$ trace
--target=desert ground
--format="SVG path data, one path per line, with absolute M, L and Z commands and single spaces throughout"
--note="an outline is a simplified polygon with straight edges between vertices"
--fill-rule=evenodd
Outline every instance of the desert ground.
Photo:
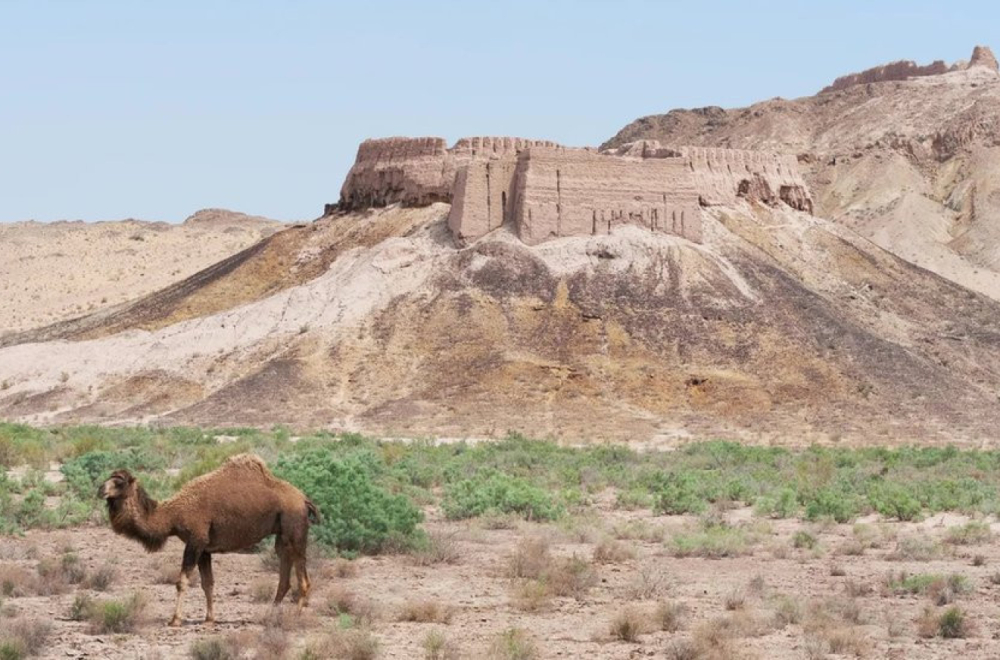
M 729 443 L 697 443 L 669 452 L 641 452 L 615 445 L 576 448 L 513 437 L 481 444 L 383 441 L 355 436 L 299 438 L 281 430 L 227 435 L 188 429 L 165 432 L 87 427 L 64 431 L 1 427 L 6 463 L 25 456 L 30 463 L 7 472 L 2 521 L 9 534 L 0 539 L 0 653 L 7 658 L 491 658 L 502 660 L 545 658 L 884 658 L 997 657 L 1000 653 L 1000 622 L 994 611 L 1000 584 L 1000 550 L 996 548 L 997 453 L 948 449 L 748 448 Z M 216 622 L 206 625 L 204 597 L 196 581 L 185 595 L 184 624 L 168 628 L 183 544 L 173 538 L 155 555 L 111 531 L 91 488 L 108 465 L 131 462 L 153 493 L 167 494 L 237 451 L 256 450 L 321 504 L 325 521 L 313 531 L 309 570 L 313 585 L 309 606 L 300 612 L 292 597 L 276 608 L 271 602 L 277 581 L 275 556 L 267 540 L 242 554 L 214 555 Z M 407 536 L 352 547 L 353 532 L 336 527 L 338 519 L 359 520 L 371 531 L 398 526 L 400 502 L 419 510 L 423 521 Z M 318 459 L 348 470 L 309 482 Z M 850 482 L 869 499 L 846 501 L 842 484 Z
M 174 540 L 158 555 L 150 555 L 101 526 L 34 532 L 0 543 L 5 574 L 33 575 L 39 560 L 73 552 L 88 573 L 110 565 L 116 575 L 105 593 L 71 584 L 51 595 L 6 596 L 4 615 L 52 621 L 51 638 L 40 657 L 184 658 L 199 642 L 219 640 L 253 657 L 337 657 L 333 655 L 307 655 L 307 649 L 332 649 L 345 634 L 369 634 L 377 651 L 351 639 L 350 657 L 417 658 L 633 658 L 637 657 L 798 658 L 849 657 L 891 658 L 998 657 L 1000 627 L 995 612 L 1000 554 L 993 543 L 971 546 L 948 543 L 949 532 L 964 523 L 960 516 L 934 516 L 918 524 L 870 522 L 813 526 L 789 522 L 754 521 L 748 508 L 726 511 L 725 519 L 755 528 L 759 541 L 730 557 L 675 557 L 668 539 L 698 523 L 692 516 L 660 516 L 617 510 L 606 502 L 587 517 L 560 526 L 517 522 L 495 530 L 497 522 L 449 523 L 430 509 L 426 528 L 440 544 L 440 554 L 430 557 L 404 555 L 312 560 L 314 591 L 310 608 L 300 615 L 293 604 L 283 605 L 278 617 L 268 602 L 277 578 L 264 553 L 215 557 L 217 624 L 203 625 L 204 599 L 196 586 L 187 592 L 185 624 L 179 629 L 167 627 L 176 589 L 165 581 L 179 563 L 182 545 Z M 69 619 L 74 599 L 84 594 L 97 598 L 126 599 L 139 592 L 148 604 L 133 632 L 95 633 L 91 623 Z M 570 579 L 562 596 L 532 591 L 530 580 L 516 578 L 518 561 L 525 566 L 578 560 L 583 575 Z M 926 610 L 939 614 L 953 598 L 964 613 L 970 630 L 964 639 L 926 638 Z M 968 592 L 952 593 L 946 585 L 932 594 L 901 592 L 904 575 L 962 576 Z M 522 630 L 532 651 L 496 643 L 509 630 Z M 930 558 L 920 554 L 896 556 L 905 538 L 933 548 Z M 361 628 L 344 630 L 342 612 L 361 622 Z

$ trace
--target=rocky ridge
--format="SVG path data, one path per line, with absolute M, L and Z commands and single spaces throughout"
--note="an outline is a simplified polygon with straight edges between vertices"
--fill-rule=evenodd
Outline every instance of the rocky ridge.
M 969 65 L 952 66 L 947 72 L 895 80 L 884 80 L 839 86 L 814 96 L 791 100 L 773 99 L 740 109 L 704 108 L 644 117 L 628 125 L 604 145 L 605 149 L 644 139 L 717 147 L 776 150 L 796 154 L 818 215 L 838 221 L 898 255 L 972 289 L 1000 300 L 1000 111 L 1000 76 L 990 49 L 977 46 Z

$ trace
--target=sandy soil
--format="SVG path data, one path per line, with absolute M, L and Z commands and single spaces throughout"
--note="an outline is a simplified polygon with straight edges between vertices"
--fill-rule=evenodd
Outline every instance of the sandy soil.
M 541 658 L 603 658 L 672 657 L 672 649 L 739 622 L 742 627 L 729 648 L 728 658 L 777 658 L 861 657 L 882 658 L 1000 657 L 1000 626 L 994 606 L 1000 587 L 991 582 L 1000 554 L 995 544 L 947 547 L 943 557 L 932 561 L 890 560 L 896 541 L 889 540 L 856 556 L 843 553 L 855 535 L 850 525 L 815 527 L 792 521 L 773 521 L 751 556 L 717 559 L 673 557 L 669 541 L 673 533 L 690 525 L 693 519 L 614 510 L 608 506 L 592 519 L 559 526 L 519 523 L 512 529 L 488 529 L 480 523 L 442 522 L 432 510 L 427 528 L 454 541 L 457 562 L 422 565 L 409 556 L 366 557 L 355 561 L 353 575 L 336 578 L 332 560 L 313 560 L 313 606 L 289 635 L 292 658 L 311 640 L 338 625 L 325 604 L 334 593 L 346 591 L 375 607 L 373 630 L 382 658 L 424 658 L 423 641 L 431 630 L 441 631 L 465 659 L 485 657 L 497 633 L 511 627 L 523 628 L 536 643 Z M 66 619 L 75 593 L 6 599 L 6 615 L 50 617 L 55 627 L 45 658 L 185 658 L 192 642 L 205 636 L 257 633 L 270 605 L 253 603 L 254 586 L 277 581 L 257 554 L 216 556 L 216 625 L 205 626 L 202 592 L 196 586 L 187 593 L 185 623 L 179 630 L 167 627 L 175 591 L 173 585 L 158 583 L 161 568 L 180 561 L 181 544 L 172 541 L 159 557 L 145 554 L 138 546 L 118 539 L 103 527 L 36 533 L 0 542 L 3 565 L 16 564 L 31 572 L 38 560 L 73 549 L 90 571 L 104 564 L 110 554 L 119 576 L 106 596 L 122 597 L 139 590 L 150 598 L 145 622 L 136 633 L 127 635 L 92 634 L 86 624 Z M 525 539 L 546 538 L 555 557 L 576 556 L 592 562 L 597 541 L 637 531 L 646 539 L 622 540 L 635 556 L 607 563 L 591 563 L 597 574 L 596 586 L 580 598 L 556 598 L 538 611 L 523 611 L 514 596 L 513 580 L 507 576 L 510 556 Z M 964 639 L 920 638 L 915 620 L 932 601 L 925 595 L 890 595 L 883 585 L 887 574 L 898 572 L 965 575 L 972 589 L 955 600 L 971 622 L 971 635 Z M 676 632 L 646 630 L 635 644 L 612 639 L 611 620 L 629 606 L 648 614 L 663 600 L 681 604 L 687 609 Z M 958 516 L 937 516 L 919 523 L 888 523 L 880 526 L 883 537 L 944 539 L 948 528 L 964 521 Z M 400 610 L 410 601 L 431 601 L 453 612 L 448 623 L 400 622 Z M 821 636 L 838 633 L 852 640 L 847 655 L 828 655 Z M 776 610 L 788 599 L 802 609 L 801 622 L 776 624 Z M 816 549 L 794 548 L 792 537 L 806 529 L 820 541 Z M 736 524 L 754 522 L 748 509 L 725 513 Z M 667 541 L 655 540 L 664 531 Z
M 134 299 L 182 279 L 255 243 L 282 225 L 274 221 L 221 210 L 206 210 L 195 214 L 182 224 L 130 220 L 92 223 L 74 222 L 39 223 L 35 222 L 0 223 L 0 333 L 23 330 L 78 316 L 97 309 Z

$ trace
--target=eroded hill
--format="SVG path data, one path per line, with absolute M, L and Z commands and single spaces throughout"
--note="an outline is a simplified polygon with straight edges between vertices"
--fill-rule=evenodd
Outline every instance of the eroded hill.
M 817 214 L 842 223 L 895 254 L 993 298 L 1000 299 L 1000 93 L 1000 74 L 990 49 L 977 47 L 969 64 L 919 66 L 902 61 L 841 78 L 818 95 L 794 100 L 772 99 L 745 108 L 726 110 L 716 107 L 676 111 L 635 120 L 603 146 L 609 149 L 639 139 L 655 139 L 666 143 L 773 150 L 797 154 L 815 199 Z
M 149 330 L 117 332 L 91 339 L 18 344 L 0 350 L 0 413 L 7 417 L 45 421 L 166 421 L 171 423 L 333 426 L 403 434 L 488 435 L 514 429 L 575 439 L 602 437 L 650 441 L 709 434 L 802 441 L 821 439 L 938 440 L 977 441 L 992 429 L 1000 368 L 1000 305 L 890 255 L 846 230 L 793 209 L 740 202 L 735 208 L 713 208 L 706 213 L 703 244 L 627 226 L 609 235 L 558 238 L 531 248 L 504 227 L 464 248 L 455 247 L 446 224 L 449 207 L 442 203 L 419 209 L 391 208 L 325 218 L 305 230 L 319 243 L 361 227 L 406 229 L 373 245 L 344 245 L 322 274 L 246 304 Z M 286 258 L 301 269 L 326 257 L 305 242 Z M 265 249 L 226 275 L 236 287 Z M 287 278 L 287 269 L 273 270 L 274 282 Z
M 94 223 L 72 222 L 41 223 L 35 222 L 0 223 L 0 339 L 5 335 L 84 315 L 130 301 L 187 277 L 259 241 L 282 227 L 279 222 L 218 209 L 207 209 L 193 215 L 181 224 L 132 220 Z

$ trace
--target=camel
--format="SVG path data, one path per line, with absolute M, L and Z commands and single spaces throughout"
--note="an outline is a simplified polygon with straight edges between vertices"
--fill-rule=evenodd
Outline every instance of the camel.
M 306 568 L 306 552 L 309 524 L 320 520 L 318 509 L 302 492 L 290 484 L 273 476 L 263 461 L 255 455 L 241 454 L 229 458 L 214 471 L 189 481 L 172 497 L 160 503 L 149 497 L 139 482 L 126 470 L 114 471 L 98 490 L 99 497 L 106 500 L 111 526 L 115 533 L 139 541 L 149 553 L 160 550 L 170 536 L 177 536 L 186 543 L 177 584 L 177 599 L 171 626 L 181 626 L 182 602 L 193 568 L 198 567 L 206 600 L 206 623 L 214 623 L 212 555 L 248 549 L 269 535 L 275 534 L 275 549 L 279 559 L 279 581 L 273 604 L 279 605 L 289 589 L 291 568 L 295 568 L 299 592 L 299 609 L 307 605 L 310 586 Z

